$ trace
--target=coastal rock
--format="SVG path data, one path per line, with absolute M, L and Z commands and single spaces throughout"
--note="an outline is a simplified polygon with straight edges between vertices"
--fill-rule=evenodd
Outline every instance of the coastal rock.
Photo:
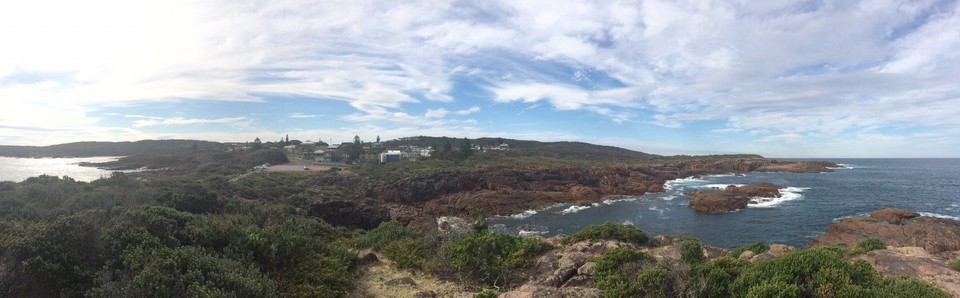
M 401 277 L 403 278 L 398 278 L 386 281 L 384 284 L 388 286 L 415 286 L 416 284 L 414 280 L 412 278 L 408 277 Z
M 379 262 L 378 256 L 370 249 L 365 249 L 357 252 L 357 264 L 363 266 L 361 265 L 366 265 L 374 263 Z
M 870 216 L 872 218 L 886 221 L 891 224 L 895 224 L 899 225 L 903 220 L 910 219 L 920 216 L 918 213 L 911 211 L 903 209 L 893 208 L 885 208 L 872 212 Z
M 960 297 L 960 273 L 949 266 L 950 259 L 931 254 L 921 247 L 890 247 L 890 249 L 876 250 L 860 257 L 865 260 L 880 272 L 890 275 L 916 277 L 927 281 L 956 297 Z
M 829 245 L 838 245 L 854 247 L 862 240 L 870 238 L 880 238 L 886 245 L 898 247 L 913 246 L 924 248 L 927 252 L 935 254 L 940 252 L 960 250 L 960 221 L 924 216 L 920 216 L 913 212 L 901 209 L 884 209 L 873 212 L 870 216 L 845 219 L 828 227 L 826 234 L 822 235 L 811 242 L 810 246 Z
M 751 260 L 757 254 L 752 251 L 746 250 L 748 251 L 743 251 L 739 256 L 738 258 L 741 260 Z
M 370 180 L 338 178 L 317 179 L 314 184 L 323 185 L 346 183 L 345 187 L 355 190 L 358 196 L 375 198 L 380 203 L 390 207 L 393 219 L 406 223 L 431 224 L 422 220 L 444 215 L 462 216 L 472 220 L 477 211 L 490 215 L 512 215 L 528 210 L 539 210 L 559 203 L 585 205 L 600 202 L 606 197 L 619 195 L 636 196 L 651 192 L 662 192 L 666 181 L 690 176 L 759 171 L 808 172 L 830 172 L 829 167 L 837 165 L 828 163 L 783 161 L 754 157 L 737 158 L 712 158 L 692 159 L 668 163 L 631 166 L 623 164 L 587 167 L 569 167 L 526 169 L 467 169 L 438 171 L 404 177 L 396 180 L 381 182 Z M 412 206 L 419 210 L 419 215 L 407 210 L 393 211 L 401 206 Z
M 768 183 L 759 183 L 741 187 L 730 185 L 721 191 L 715 192 L 706 192 L 700 191 L 684 193 L 693 198 L 689 203 L 689 207 L 699 212 L 711 213 L 732 211 L 744 208 L 750 203 L 752 197 L 780 197 L 779 186 Z

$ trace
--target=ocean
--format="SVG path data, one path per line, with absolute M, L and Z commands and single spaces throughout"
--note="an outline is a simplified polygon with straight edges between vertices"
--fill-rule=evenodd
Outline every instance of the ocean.
M 75 158 L 26 158 L 0 157 L 0 181 L 10 181 L 19 182 L 31 177 L 42 175 L 59 176 L 67 176 L 78 181 L 90 181 L 98 179 L 102 177 L 109 177 L 113 171 L 105 170 L 92 167 L 82 167 L 77 164 L 81 162 L 104 162 L 117 160 L 120 157 L 97 157 Z
M 844 218 L 867 215 L 874 210 L 890 207 L 909 209 L 924 215 L 960 219 L 960 159 L 820 159 L 843 165 L 831 173 L 751 173 L 741 176 L 731 174 L 684 178 L 667 182 L 667 192 L 631 197 L 615 197 L 591 206 L 558 205 L 542 210 L 533 210 L 511 216 L 488 218 L 491 229 L 516 235 L 523 229 L 526 234 L 534 233 L 549 236 L 574 233 L 585 226 L 609 221 L 634 224 L 651 236 L 659 234 L 696 237 L 711 245 L 730 248 L 757 241 L 786 244 L 797 247 L 805 247 L 815 238 L 824 233 L 828 226 Z M 696 213 L 688 207 L 689 199 L 683 192 L 752 183 L 768 182 L 782 186 L 782 197 L 737 211 L 713 214 Z

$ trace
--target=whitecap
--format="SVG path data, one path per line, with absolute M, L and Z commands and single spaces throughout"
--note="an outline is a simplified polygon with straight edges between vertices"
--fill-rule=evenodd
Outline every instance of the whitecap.
M 930 217 L 953 220 L 960 221 L 960 217 L 956 216 L 945 215 L 941 214 L 925 212 L 918 212 L 920 215 Z
M 808 187 L 787 187 L 779 189 L 781 196 L 779 197 L 752 197 L 748 207 L 763 208 L 770 208 L 775 207 L 786 201 L 790 201 L 799 199 L 803 197 L 802 193 L 804 190 L 811 189 Z
M 713 188 L 722 190 L 726 188 L 727 186 L 732 185 L 736 186 L 737 187 L 742 187 L 746 185 L 744 184 L 708 184 L 701 186 L 704 188 Z
M 523 212 L 516 214 L 508 216 L 515 219 L 524 219 L 529 217 L 538 213 L 536 210 L 527 210 Z
M 672 190 L 678 186 L 682 186 L 703 183 L 707 181 L 703 179 L 692 176 L 691 177 L 681 178 L 670 180 L 665 182 L 664 186 L 665 190 Z
M 567 214 L 574 213 L 599 205 L 595 203 L 593 205 L 587 206 L 573 205 L 559 212 L 561 214 Z
M 666 196 L 660 198 L 665 201 L 670 201 L 676 198 L 678 196 L 676 195 L 670 195 Z
M 620 196 L 616 196 L 610 198 L 603 201 L 603 204 L 607 205 L 611 205 L 615 203 L 622 202 L 630 201 L 634 201 L 639 199 L 639 197 Z

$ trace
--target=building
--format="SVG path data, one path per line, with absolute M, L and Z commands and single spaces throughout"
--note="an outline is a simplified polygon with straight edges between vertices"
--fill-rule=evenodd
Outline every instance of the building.
M 381 163 L 385 163 L 394 162 L 402 160 L 404 157 L 404 153 L 398 150 L 388 150 L 387 152 L 381 153 L 379 157 Z

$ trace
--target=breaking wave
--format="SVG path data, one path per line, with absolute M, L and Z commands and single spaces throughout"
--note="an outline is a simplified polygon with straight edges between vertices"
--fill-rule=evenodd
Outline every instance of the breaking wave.
M 779 189 L 781 196 L 779 197 L 753 197 L 748 207 L 761 208 L 770 208 L 775 207 L 785 202 L 799 199 L 803 197 L 802 192 L 809 189 L 809 187 L 787 187 Z

